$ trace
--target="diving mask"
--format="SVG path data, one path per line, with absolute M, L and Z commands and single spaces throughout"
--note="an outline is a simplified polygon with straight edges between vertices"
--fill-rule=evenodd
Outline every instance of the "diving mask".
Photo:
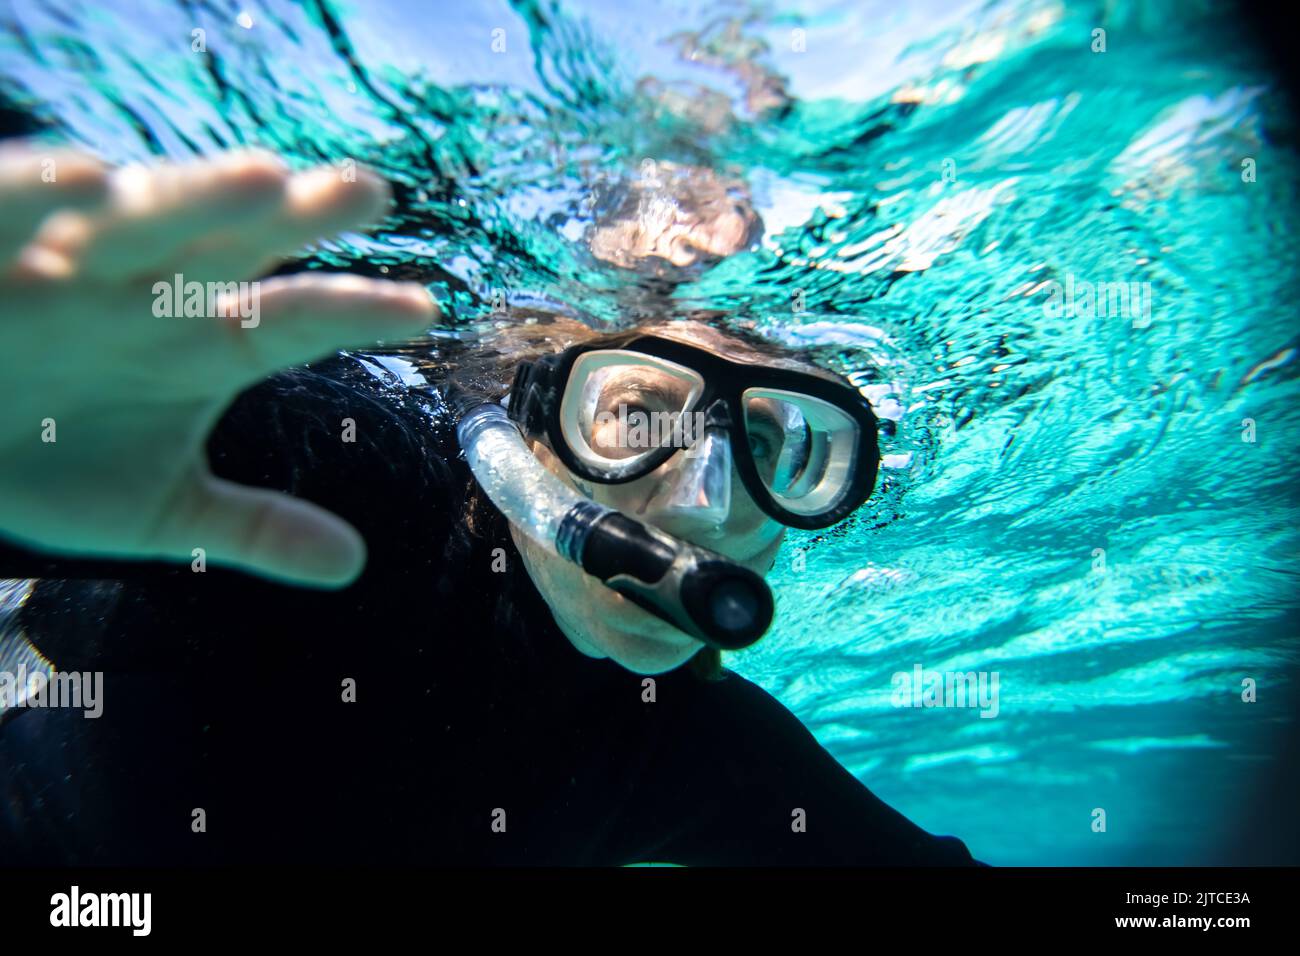
M 542 441 L 575 476 L 605 485 L 629 482 L 651 474 L 675 456 L 681 456 L 663 503 L 668 510 L 692 510 L 718 523 L 726 517 L 733 465 L 751 498 L 771 518 L 790 527 L 816 530 L 836 523 L 858 508 L 873 491 L 879 462 L 875 416 L 868 401 L 849 384 L 795 369 L 744 363 L 674 339 L 644 334 L 615 349 L 601 344 L 576 345 L 558 354 L 520 365 L 510 394 L 509 415 L 529 437 Z

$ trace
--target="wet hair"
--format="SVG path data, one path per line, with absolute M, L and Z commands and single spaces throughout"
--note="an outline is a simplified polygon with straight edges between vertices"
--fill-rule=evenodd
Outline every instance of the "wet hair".
M 403 352 L 434 382 L 444 386 L 454 385 L 497 401 L 510 391 L 518 365 L 581 343 L 600 343 L 615 349 L 642 335 L 660 333 L 689 337 L 690 342 L 744 361 L 785 367 L 842 381 L 841 377 L 817 365 L 808 353 L 772 342 L 755 332 L 741 328 L 719 329 L 698 319 L 651 319 L 618 331 L 600 332 L 575 319 L 552 313 L 516 311 L 512 321 L 452 343 L 434 353 Z M 455 525 L 473 536 L 489 537 L 504 532 L 504 518 L 485 498 L 477 483 L 471 482 L 461 520 Z M 691 673 L 702 680 L 716 680 L 724 677 L 719 650 L 706 647 L 697 652 L 687 665 Z
M 642 335 L 660 333 L 684 336 L 692 343 L 756 364 L 775 365 L 843 381 L 841 377 L 823 368 L 811 357 L 813 353 L 778 344 L 747 328 L 720 329 L 699 319 L 645 319 L 632 327 L 603 333 L 573 318 L 549 313 L 517 312 L 515 321 L 483 332 L 446 350 L 440 361 L 421 363 L 434 380 L 454 385 L 495 400 L 507 395 L 519 363 L 559 352 L 578 343 L 598 342 L 615 349 Z

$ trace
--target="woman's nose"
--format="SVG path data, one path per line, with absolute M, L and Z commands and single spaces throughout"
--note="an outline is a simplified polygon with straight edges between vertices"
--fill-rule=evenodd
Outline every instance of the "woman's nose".
M 653 492 L 645 510 L 645 516 L 719 527 L 730 517 L 733 464 L 729 437 L 722 428 L 711 428 L 691 446 L 681 451 L 664 465 L 668 472 Z

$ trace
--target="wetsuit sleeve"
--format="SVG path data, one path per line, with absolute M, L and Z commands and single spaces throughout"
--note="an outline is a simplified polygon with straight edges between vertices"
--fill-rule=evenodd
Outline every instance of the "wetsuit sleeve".
M 931 835 L 879 799 L 824 749 L 798 719 L 765 690 L 731 672 L 723 680 L 702 685 L 676 708 L 675 740 L 647 769 L 644 794 L 621 829 L 625 834 L 662 834 L 657 844 L 635 840 L 623 853 L 641 858 L 624 862 L 660 861 L 692 866 L 805 865 L 976 865 L 965 845 L 954 837 Z
M 280 373 L 235 400 L 209 438 L 207 453 L 213 472 L 232 481 L 287 492 L 327 508 L 353 524 L 368 543 L 367 567 L 355 583 L 340 590 L 301 588 L 214 566 L 195 574 L 188 563 L 67 561 L 10 547 L 6 575 L 42 578 L 19 611 L 23 634 L 62 671 L 100 673 L 105 704 L 98 719 L 66 707 L 27 709 L 0 723 L 0 863 L 158 865 L 265 862 L 412 861 L 440 835 L 428 803 L 449 776 L 428 754 L 442 744 L 441 698 L 462 687 L 471 692 L 460 650 L 476 643 L 450 640 L 473 612 L 453 570 L 464 563 L 450 543 L 468 475 L 424 406 L 433 399 L 382 384 L 353 358 Z M 209 811 L 217 839 L 195 839 L 188 816 L 196 805 Z M 344 679 L 359 687 L 357 707 L 343 701 Z

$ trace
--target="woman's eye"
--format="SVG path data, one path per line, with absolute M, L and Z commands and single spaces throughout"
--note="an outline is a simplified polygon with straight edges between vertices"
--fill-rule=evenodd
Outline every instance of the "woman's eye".
M 759 459 L 766 460 L 772 455 L 774 450 L 772 444 L 767 438 L 750 433 L 749 442 L 751 452 L 754 457 Z
M 642 402 L 619 400 L 617 401 L 603 403 L 601 407 L 601 414 L 606 415 L 613 419 L 625 418 L 638 414 L 643 415 L 648 414 L 648 409 Z

